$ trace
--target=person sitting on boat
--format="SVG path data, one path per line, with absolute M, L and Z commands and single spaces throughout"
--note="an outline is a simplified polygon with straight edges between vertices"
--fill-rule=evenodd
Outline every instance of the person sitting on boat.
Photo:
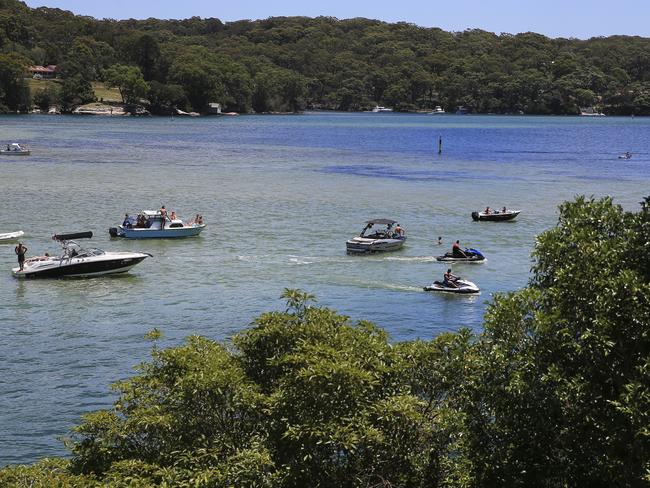
M 458 288 L 456 281 L 460 278 L 454 275 L 453 276 L 451 268 L 447 270 L 447 271 L 443 276 L 443 285 L 448 287 L 457 288 Z
M 139 228 L 144 228 L 145 226 L 145 218 L 143 214 L 139 214 L 137 218 L 136 227 Z
M 489 206 L 484 210 L 484 214 L 491 214 L 492 212 Z
M 203 219 L 202 215 L 198 215 L 197 217 L 196 224 L 199 225 L 203 225 Z
M 503 213 L 507 213 L 507 210 L 505 206 L 503 208 L 502 206 L 501 212 Z
M 462 257 L 466 258 L 467 257 L 466 253 L 462 250 L 458 239 L 452 246 L 452 255 L 455 257 Z
M 176 220 L 177 218 L 175 211 L 172 210 L 170 216 L 170 220 Z
M 124 220 L 122 224 L 123 227 L 131 228 L 132 226 L 128 213 L 124 215 L 126 216 L 125 217 Z
M 403 228 L 401 227 L 399 223 L 398 223 L 394 229 L 395 237 L 397 237 L 398 238 L 403 236 L 404 232 Z

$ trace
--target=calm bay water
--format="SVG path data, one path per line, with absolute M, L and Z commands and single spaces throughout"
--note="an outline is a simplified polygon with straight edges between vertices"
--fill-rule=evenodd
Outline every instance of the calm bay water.
M 637 209 L 639 200 L 650 192 L 650 118 L 443 116 L 385 114 L 309 114 L 298 116 L 258 116 L 211 118 L 101 118 L 30 116 L 0 118 L 0 142 L 26 142 L 34 152 L 29 158 L 0 159 L 1 233 L 23 229 L 30 254 L 59 251 L 50 237 L 54 233 L 93 230 L 92 245 L 109 250 L 140 250 L 154 255 L 123 276 L 82 280 L 22 281 L 13 279 L 9 269 L 16 265 L 12 245 L 0 245 L 0 464 L 30 462 L 44 456 L 66 454 L 57 437 L 66 435 L 83 412 L 109 406 L 114 398 L 107 385 L 132 373 L 132 367 L 148 357 L 150 345 L 142 336 L 156 326 L 164 332 L 163 346 L 177 345 L 190 333 L 224 340 L 246 327 L 261 312 L 284 307 L 278 298 L 284 287 L 301 288 L 317 295 L 318 302 L 358 319 L 368 319 L 387 329 L 394 340 L 426 338 L 465 326 L 479 331 L 490 294 L 518 289 L 528 281 L 535 235 L 555 224 L 558 204 L 579 194 L 611 197 L 628 209 Z M 138 241 L 110 240 L 107 229 L 119 223 L 124 213 L 157 208 L 162 204 L 186 218 L 201 212 L 209 226 L 200 238 L 177 241 Z M 454 265 L 454 272 L 475 281 L 483 289 L 479 297 L 438 296 L 421 292 L 421 287 L 442 276 L 445 266 L 434 261 L 457 240 L 482 250 L 489 257 L 486 265 Z M 359 232 L 367 218 L 396 218 L 408 230 L 407 246 L 400 252 L 381 256 L 359 257 L 345 255 L 345 240 Z M 488 206 L 522 208 L 518 221 L 499 224 L 471 222 L 470 211 Z M 617 155 L 628 150 L 635 155 L 630 161 L 617 160 Z M 444 155 L 437 156 L 437 136 L 443 136 Z M 445 246 L 434 244 L 441 235 Z

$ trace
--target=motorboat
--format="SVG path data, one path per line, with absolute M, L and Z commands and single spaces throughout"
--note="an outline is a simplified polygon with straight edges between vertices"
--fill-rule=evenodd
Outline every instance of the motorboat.
M 487 261 L 485 257 L 478 249 L 470 248 L 464 249 L 465 256 L 453 253 L 453 251 L 448 252 L 444 255 L 435 257 L 438 262 L 476 263 L 483 263 Z
M 5 243 L 14 242 L 21 238 L 25 234 L 22 230 L 14 232 L 0 234 L 0 244 Z
M 444 114 L 446 113 L 444 109 L 440 106 L 436 106 L 430 113 L 429 111 L 429 115 L 437 115 Z
M 626 152 L 618 156 L 618 160 L 619 159 L 627 160 L 632 158 L 632 153 L 628 152 Z
M 372 110 L 373 113 L 386 112 L 393 112 L 393 109 L 391 108 L 386 107 L 377 105 Z
M 70 277 L 91 277 L 110 274 L 124 273 L 151 255 L 147 253 L 133 252 L 110 252 L 95 248 L 83 248 L 75 239 L 88 239 L 92 237 L 92 232 L 81 232 L 55 235 L 51 239 L 58 241 L 62 247 L 62 254 L 57 257 L 48 255 L 32 257 L 25 260 L 23 271 L 18 267 L 12 269 L 12 274 L 19 278 L 47 278 Z
M 431 291 L 448 293 L 459 294 L 476 294 L 480 292 L 479 286 L 470 281 L 459 278 L 453 282 L 458 286 L 454 287 L 439 281 L 435 281 L 430 285 L 423 287 L 424 291 Z
M 395 251 L 401 249 L 406 240 L 406 231 L 395 220 L 387 219 L 374 219 L 366 222 L 366 225 L 359 236 L 354 237 L 346 242 L 347 253 L 352 254 L 359 254 L 379 252 Z
M 606 116 L 604 113 L 600 112 L 596 109 L 593 107 L 588 107 L 586 108 L 581 108 L 580 112 L 580 116 L 587 117 L 602 117 Z
M 27 148 L 18 143 L 6 144 L 6 148 L 0 149 L 0 155 L 17 156 L 27 156 L 31 154 L 31 151 Z
M 480 212 L 476 211 L 472 212 L 471 216 L 474 221 L 507 221 L 512 220 L 520 214 L 521 210 L 503 210 L 499 211 Z
M 170 216 L 159 211 L 144 210 L 137 216 L 127 217 L 121 226 L 109 228 L 109 233 L 111 237 L 119 237 L 133 239 L 158 238 L 180 238 L 198 236 L 206 226 L 200 219 L 199 222 L 193 221 L 186 223 L 174 215 Z

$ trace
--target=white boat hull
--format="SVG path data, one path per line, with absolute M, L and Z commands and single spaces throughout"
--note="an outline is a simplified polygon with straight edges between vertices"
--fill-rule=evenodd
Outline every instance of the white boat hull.
M 199 225 L 196 225 L 161 229 L 141 228 L 131 228 L 119 226 L 117 233 L 117 237 L 132 239 L 168 238 L 181 238 L 198 236 L 206 226 L 206 224 Z
M 346 242 L 346 248 L 348 253 L 353 254 L 359 254 L 381 252 L 387 252 L 396 251 L 402 248 L 405 242 L 406 238 L 392 239 L 373 239 L 360 237 L 356 237 Z
M 16 232 L 0 234 L 0 243 L 5 243 L 14 242 L 21 238 L 25 233 L 22 231 L 18 231 Z

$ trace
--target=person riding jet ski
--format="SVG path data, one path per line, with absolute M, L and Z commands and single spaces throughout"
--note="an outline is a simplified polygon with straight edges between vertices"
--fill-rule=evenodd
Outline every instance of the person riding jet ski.
M 455 257 L 461 257 L 468 258 L 467 254 L 463 251 L 460 245 L 459 240 L 458 240 L 453 244 L 452 249 L 452 255 Z

